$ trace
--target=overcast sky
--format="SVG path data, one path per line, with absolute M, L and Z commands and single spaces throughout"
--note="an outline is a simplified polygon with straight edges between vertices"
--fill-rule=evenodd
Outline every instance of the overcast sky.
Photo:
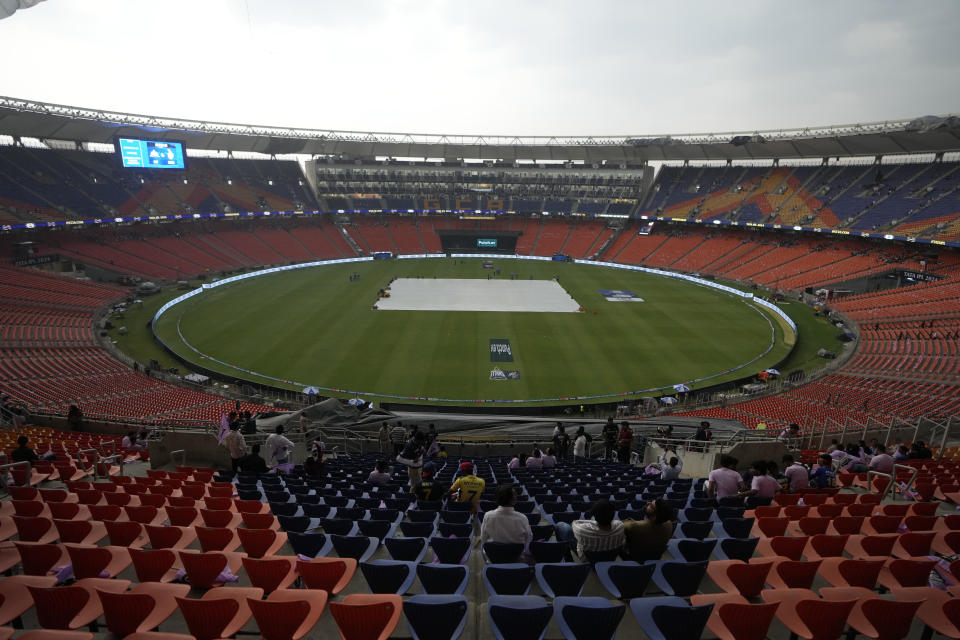
M 0 74 L 0 94 L 12 97 L 154 115 L 236 122 L 370 131 L 507 134 L 643 134 L 728 131 L 861 122 L 960 112 L 960 2 L 954 0 L 657 1 L 385 0 L 314 1 L 302 0 L 48 0 L 0 21 L 0 39 L 5 53 Z

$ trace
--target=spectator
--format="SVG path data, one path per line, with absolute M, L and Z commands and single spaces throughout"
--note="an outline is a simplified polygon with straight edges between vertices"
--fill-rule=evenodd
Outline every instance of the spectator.
M 718 499 L 736 495 L 741 491 L 747 490 L 743 479 L 735 469 L 738 464 L 737 458 L 725 454 L 721 456 L 720 467 L 710 472 L 708 476 L 708 491 L 710 495 Z
M 555 468 L 557 461 L 553 448 L 548 448 L 547 452 L 542 458 L 542 465 L 544 469 L 551 468 Z
M 22 435 L 17 438 L 18 447 L 12 450 L 11 455 L 11 460 L 14 462 L 27 462 L 33 465 L 33 463 L 40 459 L 39 457 L 33 449 L 27 446 L 28 442 L 27 436 Z
M 542 453 L 539 448 L 535 447 L 534 448 L 531 456 L 526 458 L 525 467 L 529 469 L 542 469 L 543 465 L 542 460 Z
M 812 486 L 816 488 L 828 488 L 833 486 L 835 475 L 832 469 L 833 460 L 829 454 L 821 454 L 818 458 L 818 463 L 814 467 L 810 481 Z
M 625 540 L 624 555 L 627 559 L 642 563 L 651 560 L 659 560 L 666 550 L 668 542 L 673 535 L 674 527 L 674 510 L 663 498 L 659 498 L 654 501 L 649 501 L 644 505 L 645 519 L 639 520 L 628 519 L 623 521 Z
M 583 427 L 581 426 L 578 431 L 574 443 L 574 463 L 580 463 L 585 462 L 588 437 Z
M 429 501 L 440 500 L 442 497 L 442 490 L 436 484 L 434 476 L 436 469 L 436 465 L 432 462 L 427 462 L 423 467 L 420 482 L 413 492 L 419 500 Z
M 923 441 L 918 441 L 913 444 L 909 456 L 910 459 L 928 459 L 932 458 L 932 451 L 927 447 Z
M 693 440 L 699 442 L 707 442 L 712 438 L 712 434 L 708 421 L 701 421 L 700 426 L 694 436 Z M 703 451 L 707 448 L 704 446 L 696 446 L 695 448 L 691 447 L 691 450 L 696 451 Z
M 860 455 L 860 449 L 858 445 L 851 443 L 843 450 L 839 449 L 830 456 L 837 462 L 837 465 L 840 470 L 855 473 L 867 472 L 867 467 Z
M 256 433 L 256 419 L 252 415 L 251 411 L 245 411 L 243 414 L 243 425 L 242 432 L 245 434 L 249 434 L 251 435 Z M 305 417 L 301 414 L 301 420 Z M 301 429 L 303 431 L 302 426 Z
M 383 487 L 388 484 L 391 479 L 391 474 L 387 471 L 388 467 L 387 463 L 383 460 L 376 461 L 375 469 L 370 472 L 367 481 L 371 484 Z
M 483 544 L 490 541 L 507 544 L 522 544 L 526 547 L 532 540 L 533 536 L 529 521 L 525 515 L 514 510 L 517 499 L 513 484 L 506 483 L 497 487 L 497 509 L 485 513 L 480 530 L 480 543 Z
M 615 454 L 617 446 L 619 431 L 613 421 L 613 417 L 609 417 L 603 427 L 601 433 L 604 444 L 604 459 L 609 460 L 615 460 Z
M 895 461 L 893 457 L 886 453 L 886 449 L 883 445 L 877 444 L 874 449 L 875 453 L 869 462 L 868 469 L 883 473 L 889 474 L 893 472 Z
M 525 468 L 526 458 L 527 460 L 527 454 L 524 452 L 519 452 L 517 456 L 512 459 L 508 464 L 508 470 L 513 470 L 521 468 Z
M 902 445 L 897 448 L 896 452 L 893 457 L 895 462 L 901 462 L 909 459 L 909 450 L 907 446 Z
M 323 450 L 321 446 L 320 448 L 315 447 L 311 455 L 306 460 L 303 465 L 305 473 L 310 477 L 318 478 L 324 476 Z
M 289 463 L 290 456 L 294 448 L 294 443 L 284 436 L 284 426 L 278 425 L 275 429 L 275 433 L 270 435 L 265 442 L 265 447 L 269 453 L 269 457 L 275 467 Z M 234 429 L 231 424 L 231 431 Z
M 409 483 L 411 491 L 414 491 L 416 486 L 420 481 L 423 464 L 423 457 L 425 450 L 424 444 L 425 438 L 424 434 L 414 431 L 399 455 L 396 457 L 397 462 L 407 467 Z
M 682 463 L 672 446 L 668 446 L 660 456 L 658 461 L 661 468 L 661 480 L 674 480 L 678 478 L 682 469 Z
M 565 426 L 558 422 L 553 437 L 553 442 L 558 456 L 560 460 L 565 460 L 568 453 L 570 441 L 570 437 L 565 431 Z
M 445 449 L 444 445 L 439 445 L 438 450 L 437 457 L 441 459 L 445 459 L 449 456 L 448 455 Z
M 385 422 L 381 426 L 378 433 L 380 453 L 386 456 L 391 444 L 391 437 L 389 424 Z
M 472 503 L 472 512 L 476 511 L 480 497 L 485 489 L 485 480 L 474 475 L 474 465 L 470 462 L 464 462 L 459 466 L 458 471 L 460 475 L 454 483 L 446 493 L 444 497 L 449 497 L 457 493 L 457 502 L 468 502 Z
M 438 434 L 435 426 L 432 422 L 428 428 L 425 445 L 426 451 L 426 456 L 429 457 L 435 455 L 439 449 Z
M 257 443 L 251 446 L 251 452 L 240 459 L 238 466 L 240 471 L 244 473 L 255 473 L 259 474 L 268 472 L 269 470 L 265 461 L 260 455 L 261 445 Z
M 226 448 L 231 460 L 232 470 L 235 474 L 239 469 L 239 461 L 247 454 L 244 436 L 240 432 L 240 423 L 235 421 L 230 423 L 230 430 L 223 440 L 222 445 Z
M 753 475 L 750 489 L 745 491 L 741 490 L 739 495 L 746 496 L 756 496 L 762 498 L 773 498 L 780 489 L 780 484 L 770 475 L 768 475 L 768 466 L 766 462 L 762 461 L 755 461 L 751 466 L 753 471 Z
M 558 541 L 565 542 L 573 542 L 572 551 L 577 561 L 588 561 L 599 554 L 607 555 L 613 553 L 618 553 L 623 548 L 625 540 L 623 523 L 618 520 L 614 520 L 616 509 L 610 501 L 603 499 L 593 504 L 590 510 L 593 520 L 577 520 L 570 524 L 562 522 L 555 523 L 555 536 Z
M 789 490 L 794 491 L 798 491 L 809 487 L 809 473 L 807 468 L 803 465 L 795 461 L 792 455 L 787 454 L 782 457 L 782 462 L 785 466 L 784 474 L 787 478 Z
M 149 431 L 146 429 L 142 429 L 139 433 L 136 438 L 135 443 L 135 448 L 142 451 L 148 449 L 148 445 Z M 155 425 L 153 428 L 156 429 Z
M 124 436 L 121 441 L 121 449 L 126 450 L 132 450 L 135 448 L 136 440 L 136 431 L 128 431 L 127 435 Z
M 630 455 L 634 437 L 633 433 L 629 426 L 628 422 L 623 421 L 618 435 L 619 455 L 619 461 L 622 463 L 630 463 Z
M 795 423 L 790 425 L 779 434 L 778 440 L 785 443 L 789 446 L 793 446 L 797 441 L 800 431 L 799 425 Z
M 825 453 L 831 454 L 841 448 L 839 443 L 837 439 L 833 439 L 827 449 Z
M 393 455 L 396 456 L 400 454 L 404 447 L 407 441 L 406 432 L 401 422 L 398 422 L 393 428 L 390 433 L 390 438 L 394 448 Z
M 82 431 L 84 426 L 83 419 L 83 414 L 80 408 L 76 405 L 70 405 L 67 415 L 67 426 L 72 431 Z

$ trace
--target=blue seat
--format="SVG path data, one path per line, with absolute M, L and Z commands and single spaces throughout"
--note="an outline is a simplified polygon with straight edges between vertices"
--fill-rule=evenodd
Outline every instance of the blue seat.
M 400 530 L 405 537 L 422 537 L 427 538 L 432 537 L 436 534 L 437 526 L 431 522 L 400 522 L 398 526 Z
M 281 515 L 276 517 L 282 529 L 287 532 L 294 532 L 303 533 L 312 529 L 317 521 L 307 516 L 285 516 Z
M 512 563 L 517 561 L 525 549 L 523 543 L 500 543 L 492 541 L 483 544 L 482 549 L 486 562 L 495 564 Z
M 711 498 L 690 498 L 688 506 L 694 508 L 707 508 L 712 509 L 716 508 L 717 504 L 715 500 Z
M 445 537 L 468 537 L 473 535 L 473 527 L 472 523 L 460 524 L 444 522 L 440 522 L 438 526 L 438 535 Z
M 772 497 L 749 496 L 744 500 L 744 505 L 747 510 L 754 509 L 759 506 L 771 506 L 773 499 Z
M 656 561 L 651 563 L 656 566 L 652 581 L 666 594 L 687 597 L 697 592 L 707 569 L 708 561 L 694 562 Z
M 305 505 L 317 505 L 320 503 L 321 497 L 315 494 L 306 495 L 300 494 L 295 496 L 296 502 L 302 506 Z
M 581 519 L 582 515 L 580 512 L 558 512 L 547 517 L 547 521 L 552 524 L 555 524 L 559 522 L 564 522 L 570 524 L 576 520 Z
M 698 522 L 713 521 L 715 511 L 711 508 L 698 508 L 688 507 L 688 508 L 680 512 L 678 517 L 681 522 Z
M 396 510 L 402 513 L 407 511 L 411 501 L 407 498 L 394 498 L 392 499 L 384 499 L 383 501 L 387 508 Z
M 536 563 L 559 563 L 564 561 L 568 554 L 571 548 L 570 543 L 566 542 L 556 542 L 534 541 L 530 543 L 530 551 Z
M 469 511 L 445 510 L 439 511 L 440 521 L 450 523 L 465 524 L 471 521 L 473 514 Z
M 469 580 L 469 566 L 457 564 L 417 564 L 416 572 L 425 593 L 432 594 L 454 594 L 459 595 L 463 593 Z
M 302 509 L 305 516 L 316 518 L 328 518 L 333 507 L 328 505 L 300 503 Z
M 391 537 L 387 537 L 383 542 L 391 558 L 395 560 L 405 561 L 420 562 L 426 554 L 427 548 L 427 538 L 423 537 L 405 537 L 401 538 Z
M 545 524 L 543 525 L 532 525 L 531 529 L 533 536 L 533 540 L 540 541 L 548 541 L 554 535 L 555 531 L 553 524 Z
M 540 524 L 541 519 L 543 519 L 543 515 L 538 511 L 535 510 L 531 512 L 523 514 L 526 516 L 531 527 L 535 526 Z
M 681 539 L 673 538 L 668 541 L 667 550 L 674 559 L 689 562 L 697 562 L 709 559 L 717 543 L 717 539 L 698 540 L 690 539 Z
M 404 595 L 411 587 L 416 577 L 415 569 L 416 563 L 410 562 L 387 560 L 373 560 L 359 563 L 360 568 L 367 582 L 371 593 Z
M 514 506 L 515 511 L 522 513 L 530 513 L 534 511 L 537 505 L 535 501 L 529 500 L 525 501 L 518 501 Z
M 566 503 L 552 502 L 545 502 L 540 505 L 545 515 L 551 515 L 560 512 L 568 511 L 569 507 Z
M 706 538 L 712 532 L 714 523 L 709 521 L 705 522 L 680 522 L 675 528 L 673 536 L 676 538 L 682 538 L 702 540 Z
M 631 561 L 614 561 L 610 562 L 599 562 L 594 565 L 594 569 L 602 586 L 615 598 L 625 600 L 637 597 L 642 597 L 651 579 L 656 567 L 652 564 L 642 564 Z
M 674 596 L 664 597 L 654 597 L 636 598 L 630 601 L 630 607 L 642 630 L 650 640 L 699 640 L 715 605 L 692 606 L 682 598 Z
M 323 500 L 324 504 L 339 508 L 348 508 L 352 507 L 354 501 L 352 499 L 341 496 L 324 496 Z
M 368 518 L 368 514 L 366 509 L 355 507 L 348 508 L 342 507 L 338 507 L 336 517 L 341 519 L 345 519 L 355 521 Z
M 373 508 L 369 510 L 369 516 L 371 520 L 398 522 L 404 517 L 401 511 L 394 509 L 383 509 Z
M 534 576 L 534 568 L 526 563 L 505 563 L 501 564 L 491 564 L 484 566 L 482 573 L 485 586 L 490 595 L 527 595 Z
M 752 538 L 723 538 L 719 540 L 719 544 L 714 552 L 715 558 L 719 560 L 741 560 L 747 563 L 752 558 L 759 542 L 759 537 Z
M 552 598 L 559 596 L 579 596 L 582 590 L 590 571 L 590 565 L 583 563 L 537 563 L 534 568 L 537 581 L 540 588 L 547 597 Z
M 745 510 L 743 507 L 729 507 L 719 506 L 716 511 L 716 515 L 717 519 L 721 520 L 738 519 L 743 517 Z
M 393 535 L 396 526 L 393 522 L 382 520 L 361 520 L 357 522 L 358 529 L 360 534 L 366 536 L 372 536 L 378 538 L 382 543 L 384 539 Z
M 416 510 L 440 511 L 443 507 L 443 503 L 441 500 L 429 501 L 421 500 L 417 500 L 417 505 Z
M 258 490 L 238 490 L 238 498 L 241 500 L 254 500 L 259 501 L 263 500 L 263 494 Z
M 287 491 L 274 491 L 268 490 L 265 485 L 263 492 L 268 502 L 273 503 L 288 503 L 293 501 L 292 497 Z
M 403 604 L 403 610 L 413 640 L 455 640 L 462 634 L 467 621 L 468 605 L 466 597 L 459 595 L 445 595 L 419 594 L 406 599 Z
M 472 547 L 472 538 L 468 537 L 454 538 L 444 538 L 437 536 L 430 538 L 430 546 L 434 550 L 436 561 L 445 564 L 460 564 L 466 562 L 469 557 Z
M 367 498 L 354 498 L 354 506 L 367 510 L 377 510 L 380 505 L 381 499 L 377 497 L 371 497 Z
M 714 535 L 719 538 L 723 537 L 736 538 L 746 538 L 750 536 L 755 520 L 754 518 L 731 518 L 717 521 L 713 527 Z
M 279 503 L 275 502 L 269 502 L 270 512 L 276 516 L 295 516 L 300 508 L 298 504 L 294 502 Z
M 313 558 L 327 555 L 333 546 L 329 536 L 323 533 L 307 533 L 287 532 L 288 541 L 295 554 Z
M 553 608 L 540 596 L 494 595 L 489 597 L 487 609 L 490 622 L 491 630 L 497 640 L 543 640 L 548 625 L 552 616 Z
M 626 604 L 614 604 L 602 597 L 560 597 L 553 599 L 554 616 L 561 631 L 567 640 L 612 640 L 626 610 Z
M 473 507 L 472 502 L 466 501 L 462 502 L 451 499 L 446 502 L 444 509 L 449 511 L 453 511 L 464 512 L 462 511 L 471 512 Z
M 439 511 L 425 510 L 414 510 L 412 511 L 407 511 L 406 514 L 407 519 L 411 522 L 420 523 L 424 523 L 428 522 L 435 525 L 439 522 Z
M 718 507 L 722 507 L 743 508 L 745 507 L 744 499 L 742 497 L 732 496 L 721 498 L 718 501 Z
M 379 541 L 377 537 L 331 535 L 333 546 L 339 557 L 348 557 L 356 559 L 359 562 L 365 562 L 375 553 L 379 545 Z
M 358 529 L 356 523 L 351 520 L 336 518 L 324 518 L 320 520 L 320 525 L 324 532 L 332 535 L 351 536 L 355 534 Z

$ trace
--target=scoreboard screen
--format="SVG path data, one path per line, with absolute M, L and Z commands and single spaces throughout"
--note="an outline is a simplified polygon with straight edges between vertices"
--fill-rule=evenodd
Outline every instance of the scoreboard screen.
M 148 169 L 185 169 L 185 155 L 183 142 L 159 141 L 129 138 L 117 138 L 117 147 L 123 168 Z

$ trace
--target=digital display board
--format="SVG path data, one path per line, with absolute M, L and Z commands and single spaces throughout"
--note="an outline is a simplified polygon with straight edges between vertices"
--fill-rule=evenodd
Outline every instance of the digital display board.
M 498 247 L 498 242 L 496 238 L 489 239 L 487 238 L 477 238 L 477 248 L 484 248 L 488 249 L 492 248 L 494 249 Z
M 129 138 L 117 138 L 117 147 L 123 167 L 139 169 L 185 169 L 185 155 L 183 143 L 168 141 L 157 141 Z

